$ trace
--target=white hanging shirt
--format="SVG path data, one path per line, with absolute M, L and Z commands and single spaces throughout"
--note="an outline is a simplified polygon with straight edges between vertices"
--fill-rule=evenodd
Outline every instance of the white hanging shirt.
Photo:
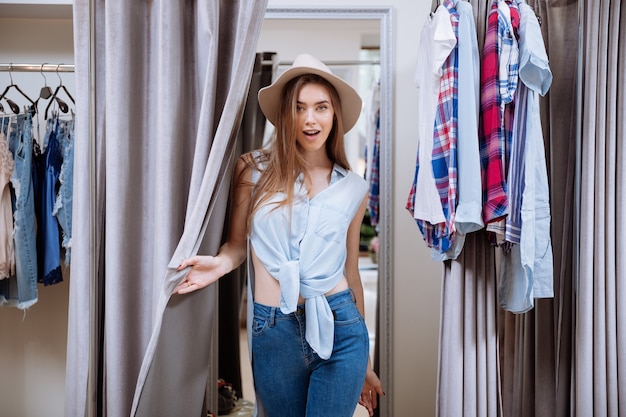
M 415 78 L 415 82 L 418 89 L 418 108 L 417 117 L 418 139 L 418 157 L 419 169 L 417 174 L 414 207 L 414 218 L 427 221 L 433 224 L 442 223 L 446 221 L 434 177 L 432 166 L 432 159 L 434 126 L 442 73 L 442 66 L 456 44 L 456 39 L 450 19 L 450 15 L 445 6 L 439 6 L 433 15 L 429 16 L 422 30 L 419 47 Z

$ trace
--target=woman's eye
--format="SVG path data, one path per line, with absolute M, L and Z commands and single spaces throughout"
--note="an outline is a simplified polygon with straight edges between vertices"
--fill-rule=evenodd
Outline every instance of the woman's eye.
M 318 107 L 319 112 L 320 111 L 324 111 L 328 109 L 328 106 L 324 105 L 322 105 Z
M 304 111 L 304 108 L 301 106 L 297 106 L 296 109 L 297 112 L 301 112 Z

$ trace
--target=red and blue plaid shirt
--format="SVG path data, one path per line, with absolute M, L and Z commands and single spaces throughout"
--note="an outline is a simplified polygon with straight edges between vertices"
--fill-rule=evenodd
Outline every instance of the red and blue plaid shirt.
M 481 109 L 479 125 L 479 132 L 483 190 L 483 219 L 485 223 L 492 223 L 503 219 L 508 213 L 507 182 L 507 161 L 512 132 L 514 108 L 513 98 L 518 81 L 518 62 L 515 57 L 516 39 L 515 29 L 519 26 L 519 13 L 516 7 L 510 7 L 513 2 L 507 1 L 503 6 L 511 10 L 509 20 L 498 6 L 499 0 L 494 0 L 489 14 L 483 52 L 481 74 Z M 500 62 L 505 62 L 508 71 L 506 79 L 500 72 Z
M 371 166 L 370 177 L 368 179 L 370 186 L 368 200 L 368 206 L 370 217 L 371 226 L 377 226 L 379 218 L 379 190 L 380 160 L 379 156 L 380 150 L 380 109 L 376 110 L 375 123 L 376 124 L 373 144 L 373 149 L 367 149 L 366 152 L 366 157 Z M 367 153 L 371 152 L 371 156 L 367 154 Z

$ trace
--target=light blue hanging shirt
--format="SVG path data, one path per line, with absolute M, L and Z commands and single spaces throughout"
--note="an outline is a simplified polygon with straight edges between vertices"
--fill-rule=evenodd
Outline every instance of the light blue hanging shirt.
M 327 359 L 331 356 L 334 340 L 334 320 L 332 311 L 324 295 L 338 284 L 344 275 L 347 252 L 346 241 L 348 228 L 367 192 L 367 182 L 356 174 L 335 164 L 329 186 L 310 199 L 303 181 L 303 175 L 299 176 L 294 186 L 294 200 L 292 205 L 277 208 L 275 203 L 283 200 L 286 194 L 276 194 L 254 214 L 249 237 L 250 243 L 256 255 L 271 275 L 279 281 L 281 290 L 280 310 L 287 315 L 296 311 L 300 294 L 305 300 L 306 340 L 320 358 Z M 253 172 L 253 182 L 260 174 Z

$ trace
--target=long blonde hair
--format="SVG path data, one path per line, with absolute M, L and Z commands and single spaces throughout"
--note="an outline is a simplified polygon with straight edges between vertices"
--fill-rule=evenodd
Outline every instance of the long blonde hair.
M 262 172 L 256 185 L 251 206 L 251 219 L 256 211 L 273 196 L 278 193 L 283 193 L 287 196 L 282 200 L 276 203 L 276 208 L 286 205 L 291 205 L 294 197 L 294 185 L 299 175 L 306 172 L 306 162 L 298 150 L 296 138 L 298 127 L 296 123 L 296 109 L 299 92 L 306 84 L 318 84 L 324 86 L 329 92 L 331 104 L 334 110 L 333 127 L 326 142 L 326 151 L 331 162 L 346 169 L 350 169 L 349 163 L 346 156 L 344 142 L 344 131 L 341 105 L 339 96 L 335 88 L 322 77 L 314 74 L 306 74 L 290 80 L 283 89 L 283 97 L 274 132 L 269 148 L 263 152 L 256 164 L 256 168 Z

